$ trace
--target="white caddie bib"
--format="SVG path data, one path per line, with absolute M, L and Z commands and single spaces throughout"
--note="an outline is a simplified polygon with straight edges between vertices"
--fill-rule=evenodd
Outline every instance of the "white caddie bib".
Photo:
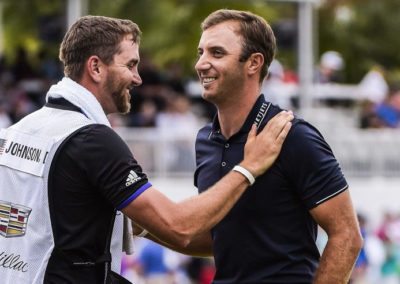
M 95 123 L 79 112 L 44 107 L 29 115 L 16 124 L 6 129 L 1 129 L 0 134 L 0 282 L 18 284 L 42 284 L 48 262 L 54 247 L 54 242 L 48 200 L 48 190 L 47 186 L 49 170 L 55 153 L 64 140 L 77 129 Z M 114 271 L 119 271 L 122 246 L 122 219 L 117 216 L 113 232 L 113 237 L 111 245 L 111 251 L 113 258 L 112 264 Z

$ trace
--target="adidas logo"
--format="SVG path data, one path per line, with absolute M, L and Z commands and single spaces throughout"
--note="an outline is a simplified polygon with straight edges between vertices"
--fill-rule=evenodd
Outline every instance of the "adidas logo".
M 141 180 L 141 176 L 140 178 L 133 170 L 131 170 L 126 180 L 126 184 L 125 184 L 127 187 L 135 183 L 140 180 Z

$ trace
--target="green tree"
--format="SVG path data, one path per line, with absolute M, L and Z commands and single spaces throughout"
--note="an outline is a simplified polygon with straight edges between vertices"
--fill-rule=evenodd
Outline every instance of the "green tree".
M 35 55 L 44 47 L 53 52 L 57 49 L 58 43 L 54 42 L 44 42 L 40 37 L 40 28 L 46 26 L 46 17 L 60 17 L 60 25 L 64 25 L 64 17 L 65 5 L 64 1 L 38 0 L 21 0 L 17 1 L 9 0 L 0 0 L 3 4 L 4 46 L 4 51 L 8 62 L 13 61 L 14 59 L 16 49 L 21 46 L 28 50 L 32 63 L 35 63 Z
M 91 1 L 90 9 L 94 14 L 98 14 L 128 18 L 134 20 L 141 28 L 143 32 L 143 37 L 141 45 L 142 50 L 150 56 L 157 65 L 164 66 L 171 62 L 178 62 L 182 64 L 187 73 L 192 73 L 196 58 L 198 41 L 201 32 L 200 27 L 201 21 L 211 12 L 217 9 L 223 8 L 240 9 L 249 10 L 260 14 L 271 22 L 278 18 L 278 13 L 264 1 L 260 0 L 256 1 L 208 0 L 194 0 L 190 1 L 170 0 L 163 1 L 149 0 L 134 0 L 136 1 L 120 0 L 114 1 L 112 10 L 107 2 L 100 0 Z
M 125 18 L 131 19 L 140 25 L 143 35 L 141 46 L 142 53 L 148 55 L 160 68 L 171 62 L 180 62 L 187 74 L 193 73 L 193 67 L 196 59 L 197 47 L 200 34 L 200 22 L 212 11 L 222 8 L 241 9 L 256 12 L 272 23 L 282 16 L 293 17 L 293 5 L 279 5 L 262 0 L 190 0 L 186 1 L 180 0 L 115 0 L 111 1 L 97 0 L 87 0 L 89 4 L 88 13 L 94 15 L 101 15 Z M 53 16 L 59 17 L 65 27 L 66 1 L 54 0 L 0 0 L 4 2 L 5 44 L 5 53 L 9 62 L 14 59 L 16 47 L 23 46 L 28 50 L 32 58 L 44 47 L 49 48 L 55 56 L 58 50 L 59 41 L 49 42 L 44 42 L 41 36 L 40 23 L 48 17 Z
M 400 54 L 397 49 L 400 45 L 400 17 L 398 16 L 400 11 L 400 1 L 396 0 L 348 0 L 346 1 L 328 1 L 319 11 L 319 44 L 321 52 L 331 49 L 337 50 L 343 54 L 346 64 L 346 73 L 348 81 L 357 83 L 370 68 L 375 65 L 379 65 L 385 68 L 388 72 L 388 76 L 389 80 L 398 80 L 394 74 L 397 74 L 400 64 Z
M 252 11 L 264 17 L 273 25 L 284 19 L 296 20 L 297 5 L 292 2 L 279 2 L 264 0 L 137 0 L 115 0 L 111 1 L 97 0 L 87 0 L 89 4 L 89 14 L 112 16 L 132 19 L 139 24 L 143 32 L 142 47 L 142 54 L 147 54 L 158 66 L 162 67 L 171 62 L 178 62 L 183 65 L 186 73 L 193 75 L 193 66 L 196 60 L 197 46 L 200 34 L 200 23 L 211 11 L 222 8 L 242 9 Z M 400 0 L 331 0 L 323 2 L 316 12 L 317 18 L 317 56 L 327 50 L 337 50 L 343 54 L 346 64 L 345 74 L 348 82 L 357 83 L 373 65 L 378 64 L 388 70 L 389 77 L 397 78 L 400 73 L 400 53 L 398 52 L 400 28 Z M 8 61 L 13 61 L 17 46 L 25 46 L 34 61 L 37 53 L 46 46 L 56 57 L 58 51 L 59 39 L 53 41 L 44 39 L 43 30 L 48 19 L 58 19 L 57 24 L 61 24 L 65 27 L 66 0 L 0 0 L 3 4 L 4 38 L 5 53 Z M 278 58 L 292 68 L 296 68 L 296 50 L 280 48 L 278 40 Z M 66 29 L 61 29 L 61 35 Z

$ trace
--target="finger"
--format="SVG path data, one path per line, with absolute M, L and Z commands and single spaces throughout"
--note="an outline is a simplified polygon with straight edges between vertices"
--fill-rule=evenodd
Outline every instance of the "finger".
M 257 128 L 256 124 L 253 124 L 248 135 L 247 141 L 252 141 L 256 138 L 257 132 Z
M 294 117 L 292 112 L 284 111 L 282 111 L 276 115 L 267 123 L 266 128 L 266 132 L 267 132 L 275 138 L 277 138 L 281 132 L 284 128 L 287 122 L 290 122 Z
M 279 131 L 278 135 L 286 125 L 287 123 L 292 121 L 294 118 L 294 116 L 292 112 L 290 111 L 288 111 L 282 114 L 281 124 L 280 122 L 278 125 L 278 131 Z
M 286 123 L 282 130 L 279 134 L 276 140 L 278 143 L 282 145 L 286 138 L 292 126 L 292 125 L 291 121 L 290 121 Z
M 275 125 L 273 124 L 279 125 L 279 127 L 283 128 L 285 123 L 293 119 L 293 113 L 290 111 L 281 111 L 270 120 L 270 125 Z

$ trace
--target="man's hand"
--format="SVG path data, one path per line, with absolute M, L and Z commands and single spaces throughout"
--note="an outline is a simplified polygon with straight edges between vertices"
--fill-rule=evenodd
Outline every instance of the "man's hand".
M 262 131 L 258 135 L 256 134 L 257 130 L 254 124 L 248 136 L 244 151 L 244 160 L 239 164 L 247 169 L 256 177 L 262 174 L 274 163 L 280 152 L 283 143 L 288 134 L 292 124 L 291 123 L 294 117 L 292 111 L 282 111 L 270 120 Z

